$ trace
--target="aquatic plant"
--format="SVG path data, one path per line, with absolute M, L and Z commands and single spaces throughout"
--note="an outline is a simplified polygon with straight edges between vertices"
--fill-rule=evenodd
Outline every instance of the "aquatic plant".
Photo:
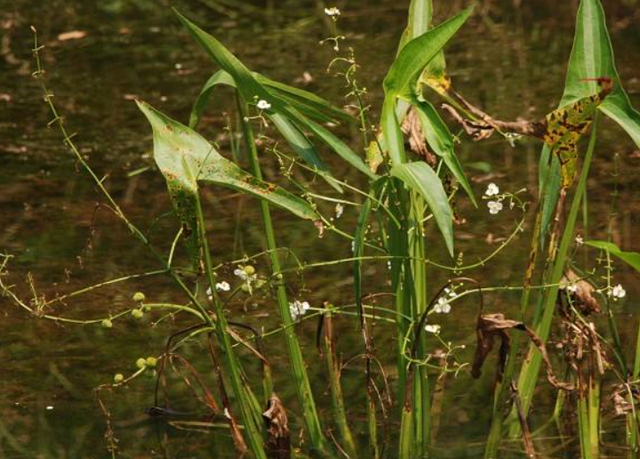
M 478 378 L 499 341 L 490 429 L 484 455 L 488 458 L 500 457 L 499 447 L 506 434 L 521 441 L 526 456 L 535 457 L 538 430 L 531 430 L 529 415 L 542 368 L 558 400 L 551 420 L 558 421 L 569 405 L 576 413 L 581 456 L 598 458 L 605 372 L 613 373 L 618 384 L 612 393 L 617 411 L 626 417 L 630 452 L 637 453 L 639 444 L 636 398 L 640 366 L 640 330 L 633 367 L 628 364 L 610 304 L 626 297 L 624 287 L 612 280 L 614 257 L 640 271 L 640 254 L 624 251 L 610 242 L 578 239 L 575 231 L 584 202 L 590 168 L 594 167 L 599 119 L 602 113 L 616 122 L 640 145 L 640 114 L 633 109 L 616 70 L 602 6 L 598 0 L 582 0 L 577 15 L 576 33 L 563 96 L 558 108 L 541 120 L 500 121 L 463 98 L 448 75 L 444 49 L 474 12 L 470 7 L 434 27 L 432 0 L 411 1 L 408 24 L 383 83 L 384 98 L 378 124 L 373 120 L 365 89 L 359 85 L 356 52 L 337 31 L 341 11 L 335 7 L 323 8 L 336 33 L 326 39 L 337 55 L 328 67 L 345 79 L 352 115 L 314 94 L 279 82 L 250 69 L 220 41 L 176 10 L 179 21 L 218 68 L 201 89 L 186 126 L 142 101 L 136 102 L 153 129 L 154 160 L 164 178 L 179 225 L 167 256 L 154 246 L 147 235 L 128 218 L 74 143 L 45 83 L 35 28 L 36 77 L 66 146 L 89 175 L 110 208 L 159 264 L 155 271 L 114 279 L 48 300 L 23 301 L 3 279 L 11 256 L 5 255 L 0 266 L 0 288 L 12 301 L 38 318 L 112 328 L 127 317 L 139 320 L 159 310 L 189 316 L 188 326 L 170 335 L 160 356 L 139 357 L 131 374 L 118 373 L 97 390 L 127 385 L 146 373 L 158 378 L 153 413 L 167 409 L 157 398 L 169 368 L 185 368 L 190 386 L 196 380 L 204 406 L 214 414 L 224 416 L 237 451 L 259 457 L 291 457 L 292 441 L 288 402 L 301 410 L 306 450 L 323 457 L 435 457 L 433 439 L 440 416 L 444 379 L 465 374 Z M 481 260 L 468 264 L 454 246 L 455 201 L 468 198 L 475 207 L 480 204 L 455 152 L 465 133 L 475 142 L 497 135 L 515 146 L 525 136 L 541 142 L 539 185 L 529 260 L 520 286 L 492 286 L 467 274 L 496 258 L 524 229 L 530 209 L 522 191 L 507 192 L 491 182 L 481 198 L 490 216 L 515 209 L 519 216 L 508 238 Z M 239 259 L 214 262 L 210 245 L 210 217 L 202 203 L 202 187 L 223 186 L 258 200 L 265 251 Z M 155 303 L 139 291 L 132 295 L 131 307 L 108 317 L 75 320 L 48 311 L 56 304 L 102 287 L 160 274 L 169 276 L 184 296 L 184 304 Z M 313 226 L 320 236 L 329 231 L 351 243 L 352 256 L 304 264 L 279 244 L 272 208 L 284 210 Z M 353 300 L 350 305 L 311 304 L 293 291 L 289 276 L 347 262 L 353 268 Z M 336 320 L 353 319 L 363 343 L 348 365 L 361 363 L 367 427 L 350 422 L 349 411 L 359 409 L 344 397 Z M 237 133 L 240 142 L 230 143 L 234 160 L 227 159 L 218 146 L 196 130 L 216 93 L 226 87 L 234 93 Z M 456 303 L 470 297 L 478 300 L 470 316 L 477 318 L 474 361 L 466 362 L 458 355 L 462 347 L 444 340 L 437 314 L 460 314 Z M 317 346 L 324 361 L 332 415 L 323 416 L 308 373 L 311 360 L 303 353 L 296 326 L 308 320 L 318 320 Z M 279 324 L 272 331 L 259 330 L 236 319 L 227 306 L 236 296 L 265 294 L 277 308 Z M 286 371 L 296 392 L 296 401 L 281 398 L 263 338 L 277 334 L 283 335 L 288 361 Z M 207 386 L 203 373 L 178 352 L 191 341 L 205 343 L 218 382 L 217 397 Z M 389 375 L 378 354 L 373 323 L 388 324 L 395 334 L 395 375 Z M 521 291 L 519 318 L 511 319 L 502 312 L 485 310 L 485 294 Z M 365 281 L 365 266 L 374 263 L 388 268 L 388 288 L 377 291 Z M 344 179 L 322 156 L 325 149 L 360 176 L 361 188 Z M 329 127 L 340 124 L 359 126 L 361 148 L 355 150 Z M 572 249 L 599 249 L 601 260 L 593 269 L 578 266 Z M 280 167 L 277 185 L 265 179 L 260 158 L 272 154 Z M 359 210 L 354 229 L 348 231 L 337 225 L 346 207 Z M 548 345 L 553 325 L 557 323 L 563 355 L 553 355 Z M 427 284 L 430 269 L 445 272 L 452 277 L 443 285 Z M 608 339 L 590 317 L 599 313 L 606 315 Z M 106 436 L 114 458 L 118 447 L 110 422 Z M 237 280 L 223 279 L 218 273 L 230 265 Z M 176 266 L 182 244 L 190 266 Z M 517 358 L 525 339 L 530 344 L 521 367 Z M 580 168 L 581 140 L 588 135 L 589 143 Z M 534 292 L 539 296 L 532 319 L 527 315 Z M 399 434 L 390 436 L 386 427 L 398 420 Z M 249 172 L 241 168 L 240 145 L 249 163 Z M 289 149 L 284 152 L 276 138 L 283 139 Z M 337 439 L 327 427 L 332 423 L 337 429 Z M 446 124 L 441 115 L 449 115 L 454 123 Z M 453 258 L 453 262 L 432 261 L 442 257 Z

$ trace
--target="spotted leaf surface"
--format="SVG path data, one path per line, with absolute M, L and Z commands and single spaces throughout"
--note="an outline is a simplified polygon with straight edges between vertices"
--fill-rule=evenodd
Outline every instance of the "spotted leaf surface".
M 577 172 L 578 143 L 581 138 L 588 130 L 592 122 L 595 112 L 604 99 L 611 91 L 611 81 L 603 80 L 600 84 L 602 88 L 599 93 L 586 97 L 552 112 L 546 117 L 547 128 L 544 138 L 545 143 L 549 146 L 553 154 L 558 158 L 561 168 L 562 188 L 568 188 L 573 182 Z

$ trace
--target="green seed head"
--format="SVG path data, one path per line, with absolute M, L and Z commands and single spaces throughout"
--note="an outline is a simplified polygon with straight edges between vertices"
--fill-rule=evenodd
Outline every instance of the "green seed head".
M 251 265 L 245 265 L 243 269 L 245 273 L 249 276 L 253 275 L 256 271 L 254 267 Z
M 113 326 L 113 324 L 111 320 L 109 319 L 105 319 L 101 322 L 101 326 L 104 328 L 112 328 Z
M 142 309 L 133 309 L 131 312 L 131 316 L 135 319 L 140 319 L 143 317 L 144 313 Z
M 154 368 L 155 368 L 157 363 L 157 359 L 154 357 L 147 357 L 147 358 L 145 362 L 147 367 Z
M 245 283 L 241 285 L 241 290 L 246 293 L 250 293 L 251 292 L 251 288 L 250 288 L 249 284 Z
M 146 297 L 145 297 L 144 293 L 140 292 L 136 292 L 133 296 L 133 301 L 138 302 L 142 302 L 144 301 Z
M 147 363 L 145 358 L 139 358 L 138 360 L 137 358 L 136 364 L 137 368 L 142 369 L 146 367 Z
M 119 373 L 114 376 L 114 382 L 116 383 L 120 383 L 124 381 L 124 377 L 123 374 Z

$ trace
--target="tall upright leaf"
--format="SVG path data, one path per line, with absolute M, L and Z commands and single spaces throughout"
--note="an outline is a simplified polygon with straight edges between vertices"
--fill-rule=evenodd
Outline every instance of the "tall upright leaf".
M 389 154 L 394 164 L 402 163 L 406 161 L 403 142 L 398 119 L 396 113 L 396 103 L 398 99 L 408 101 L 417 94 L 416 85 L 421 74 L 428 65 L 441 51 L 444 46 L 466 21 L 472 12 L 472 8 L 469 8 L 409 42 L 401 49 L 385 78 L 383 84 L 385 96 L 381 117 L 381 124 Z
M 578 9 L 575 36 L 565 86 L 565 91 L 560 106 L 566 105 L 598 92 L 597 82 L 593 79 L 605 77 L 612 78 L 614 85 L 613 91 L 605 100 L 600 107 L 601 111 L 616 122 L 629 134 L 636 144 L 640 147 L 640 113 L 633 108 L 629 98 L 624 89 L 615 65 L 614 54 L 609 34 L 606 25 L 606 17 L 600 0 L 582 0 Z
M 248 103 L 253 103 L 263 99 L 270 104 L 269 110 L 281 115 L 301 128 L 307 129 L 313 133 L 347 162 L 370 178 L 377 177 L 366 165 L 364 161 L 343 142 L 329 131 L 317 123 L 304 116 L 285 100 L 277 96 L 275 92 L 269 89 L 258 80 L 251 71 L 218 40 L 201 29 L 182 15 L 176 11 L 180 20 L 195 40 L 223 70 L 231 76 L 242 98 Z

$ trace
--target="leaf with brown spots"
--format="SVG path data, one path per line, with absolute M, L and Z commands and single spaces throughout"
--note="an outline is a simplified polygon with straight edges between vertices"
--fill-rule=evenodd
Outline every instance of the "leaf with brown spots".
M 588 130 L 598 107 L 604 99 L 612 90 L 612 82 L 608 79 L 597 79 L 601 88 L 600 92 L 581 99 L 568 105 L 555 110 L 546 116 L 547 129 L 544 135 L 544 141 L 550 148 L 553 154 L 557 156 L 561 166 L 562 188 L 569 188 L 573 182 L 577 171 L 578 142 Z
M 196 212 L 198 182 L 209 182 L 237 190 L 263 199 L 304 219 L 316 220 L 320 217 L 308 202 L 273 184 L 262 181 L 241 169 L 236 164 L 220 155 L 216 148 L 203 137 L 191 129 L 173 120 L 145 103 L 138 102 L 138 106 L 148 119 L 153 129 L 154 145 L 154 158 L 159 168 L 165 177 L 174 208 L 183 225 L 187 246 L 194 262 L 199 266 L 201 248 L 199 242 Z

